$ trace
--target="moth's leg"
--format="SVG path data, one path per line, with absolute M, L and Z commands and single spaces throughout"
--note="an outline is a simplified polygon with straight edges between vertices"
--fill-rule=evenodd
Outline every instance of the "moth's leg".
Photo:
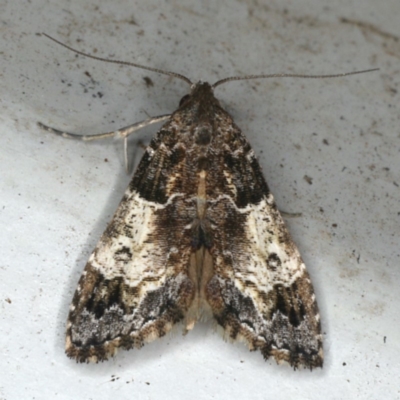
M 282 217 L 287 218 L 295 218 L 303 216 L 301 212 L 297 213 L 292 213 L 281 210 L 279 210 L 279 211 L 282 216 Z
M 124 158 L 126 171 L 128 172 L 127 140 L 128 136 L 137 131 L 149 125 L 167 120 L 171 114 L 161 115 L 162 116 L 151 117 L 145 120 L 135 123 L 114 131 L 92 135 L 86 135 L 66 132 L 48 126 L 38 121 L 38 126 L 43 129 L 47 131 L 69 139 L 76 139 L 80 140 L 87 141 L 102 139 L 112 137 L 119 137 L 124 138 Z
M 112 137 L 126 137 L 138 130 L 152 124 L 160 122 L 165 120 L 169 118 L 171 114 L 166 114 L 168 115 L 164 115 L 153 117 L 147 119 L 122 128 L 115 131 L 91 135 L 87 135 L 81 134 L 71 133 L 59 130 L 48 126 L 40 122 L 37 123 L 39 127 L 49 132 L 56 134 L 65 138 L 82 140 L 84 141 L 88 141 L 107 138 Z

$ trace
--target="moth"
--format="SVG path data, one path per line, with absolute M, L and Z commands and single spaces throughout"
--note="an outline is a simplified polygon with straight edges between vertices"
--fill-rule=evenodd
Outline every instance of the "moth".
M 147 148 L 115 214 L 90 257 L 80 279 L 69 311 L 66 336 L 66 354 L 79 362 L 96 362 L 106 360 L 120 349 L 140 348 L 145 344 L 165 335 L 175 324 L 183 322 L 185 331 L 190 331 L 201 317 L 212 316 L 223 331 L 226 339 L 244 341 L 251 350 L 260 350 L 265 359 L 274 358 L 278 363 L 287 362 L 294 368 L 303 367 L 311 369 L 324 365 L 320 316 L 311 280 L 297 248 L 293 242 L 275 203 L 250 144 L 232 118 L 214 95 L 214 88 L 228 81 L 272 77 L 300 77 L 309 78 L 343 76 L 366 71 L 360 71 L 337 75 L 311 76 L 288 74 L 256 75 L 226 78 L 211 85 L 206 82 L 193 83 L 183 75 L 136 64 L 94 57 L 71 48 L 46 35 L 56 42 L 79 54 L 104 61 L 129 65 L 179 78 L 190 85 L 190 92 L 181 99 L 178 109 L 171 114 L 152 118 L 106 134 L 87 136 L 63 132 L 39 123 L 42 128 L 63 136 L 88 140 L 114 136 L 126 138 L 142 126 L 161 121 L 166 121 Z M 127 151 L 125 145 L 125 159 L 127 165 Z

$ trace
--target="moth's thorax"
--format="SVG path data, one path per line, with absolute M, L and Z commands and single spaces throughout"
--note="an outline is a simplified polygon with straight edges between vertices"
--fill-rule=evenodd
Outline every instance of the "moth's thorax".
M 215 114 L 215 109 L 220 107 L 219 101 L 215 98 L 212 86 L 206 82 L 198 82 L 191 87 L 190 94 L 184 97 L 181 101 L 181 105 L 175 113 L 182 113 L 186 116 L 189 116 L 192 122 L 199 123 L 203 121 L 213 121 Z

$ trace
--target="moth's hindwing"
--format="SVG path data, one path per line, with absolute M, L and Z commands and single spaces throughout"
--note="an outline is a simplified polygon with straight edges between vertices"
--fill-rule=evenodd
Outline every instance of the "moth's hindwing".
M 322 367 L 323 359 L 320 319 L 311 281 L 298 251 L 284 225 L 251 147 L 230 116 L 221 106 L 207 83 L 199 83 L 192 88 L 192 92 L 151 142 L 114 217 L 87 263 L 73 300 L 68 320 L 66 353 L 80 362 L 104 360 L 115 353 L 116 349 L 138 347 L 168 332 L 175 323 L 186 319 L 186 329 L 191 329 L 202 314 L 209 311 L 224 330 L 227 338 L 244 340 L 252 350 L 259 349 L 266 359 L 272 356 L 277 362 L 285 361 L 294 367 Z

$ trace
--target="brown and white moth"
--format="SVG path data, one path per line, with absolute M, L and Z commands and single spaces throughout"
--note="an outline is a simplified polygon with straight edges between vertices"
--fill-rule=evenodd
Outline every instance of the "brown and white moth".
M 80 137 L 87 139 L 119 135 L 125 137 L 144 125 L 162 120 L 166 121 L 147 148 L 114 216 L 89 259 L 77 287 L 69 312 L 66 337 L 66 354 L 79 362 L 102 361 L 114 355 L 118 349 L 139 348 L 170 331 L 174 324 L 184 321 L 185 331 L 191 330 L 201 316 L 212 315 L 228 339 L 245 341 L 251 350 L 259 349 L 266 360 L 272 356 L 278 362 L 288 362 L 292 367 L 322 368 L 323 356 L 320 316 L 309 275 L 299 253 L 286 228 L 265 180 L 253 150 L 241 131 L 213 94 L 214 88 L 226 81 L 277 76 L 300 76 L 291 74 L 264 75 L 227 78 L 211 85 L 205 82 L 193 83 L 184 76 L 131 63 L 123 63 L 180 78 L 191 85 L 190 93 L 182 98 L 178 109 L 170 115 L 158 117 L 106 134 Z M 78 137 L 40 124 L 46 130 L 68 137 Z M 55 41 L 80 54 L 87 55 Z

